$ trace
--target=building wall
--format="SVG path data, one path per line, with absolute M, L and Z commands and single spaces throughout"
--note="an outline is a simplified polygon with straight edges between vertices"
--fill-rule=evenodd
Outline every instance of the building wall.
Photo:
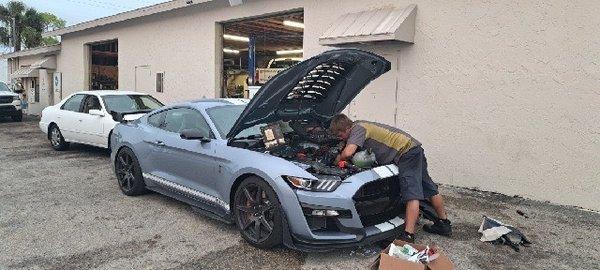
M 217 73 L 219 71 L 221 48 L 217 48 L 220 39 L 218 22 L 301 7 L 301 2 L 293 3 L 282 1 L 271 1 L 269 5 L 250 4 L 256 8 L 229 7 L 226 0 L 217 2 L 200 7 L 193 7 L 144 17 L 131 22 L 64 35 L 61 42 L 62 47 L 58 65 L 63 74 L 63 95 L 87 89 L 85 77 L 86 53 L 84 44 L 114 39 L 118 39 L 119 89 L 151 93 L 160 100 L 167 103 L 188 100 L 192 98 L 215 97 L 219 92 Z M 164 72 L 164 93 L 156 93 L 154 81 L 157 72 Z M 151 83 L 139 79 L 140 76 L 150 79 Z
M 36 115 L 40 114 L 42 110 L 53 102 L 51 95 L 53 95 L 52 88 L 52 74 L 55 70 L 39 69 L 37 77 L 21 78 L 22 83 L 25 91 L 21 94 L 24 100 L 27 104 L 27 108 L 23 112 L 31 115 Z M 12 59 L 8 63 L 9 74 L 12 73 L 17 69 L 24 66 L 28 66 L 42 59 L 46 55 L 36 55 L 32 56 L 18 57 L 18 59 Z M 37 103 L 34 98 L 35 92 L 35 86 L 32 86 L 32 80 L 35 78 L 39 86 L 39 100 Z M 46 56 L 50 58 L 55 56 Z
M 600 30 L 600 1 L 503 1 L 489 2 L 416 0 L 412 1 L 372 0 L 318 1 L 248 0 L 242 6 L 228 7 L 223 0 L 202 8 L 196 7 L 155 15 L 108 27 L 103 27 L 63 36 L 59 67 L 63 74 L 63 94 L 84 89 L 84 43 L 117 38 L 119 42 L 119 84 L 121 88 L 149 92 L 155 89 L 136 89 L 136 70 L 141 77 L 165 71 L 165 93 L 152 93 L 167 103 L 217 95 L 220 65 L 219 22 L 304 7 L 306 29 L 304 40 L 305 58 L 331 48 L 318 45 L 318 37 L 343 13 L 386 7 L 402 7 L 414 3 L 418 5 L 415 44 L 372 44 L 359 47 L 383 55 L 392 62 L 392 70 L 364 90 L 346 111 L 351 117 L 390 123 L 407 131 L 423 142 L 427 153 L 431 174 L 437 182 L 477 188 L 600 210 L 600 116 L 598 112 L 600 71 L 600 35 L 595 34 Z
M 477 188 L 600 210 L 600 90 L 600 50 L 600 36 L 596 34 L 600 29 L 600 1 L 491 1 L 475 3 L 471 1 L 414 1 L 345 1 L 343 6 L 337 1 L 315 1 L 305 7 L 305 49 L 312 53 L 328 49 L 318 45 L 316 38 L 338 14 L 389 5 L 402 6 L 413 3 L 418 5 L 415 45 L 391 45 L 362 47 L 385 55 L 395 65 L 383 81 L 368 87 L 348 109 L 352 116 L 391 123 L 408 131 L 422 142 L 426 150 L 432 176 L 437 182 Z

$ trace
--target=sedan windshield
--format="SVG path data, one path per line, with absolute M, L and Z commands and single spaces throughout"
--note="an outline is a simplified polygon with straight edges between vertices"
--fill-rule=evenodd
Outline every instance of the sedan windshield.
M 0 91 L 3 91 L 12 92 L 8 86 L 3 82 L 0 82 Z
M 102 97 L 105 105 L 108 112 L 115 112 L 120 113 L 129 112 L 146 111 L 150 111 L 154 109 L 159 108 L 163 106 L 163 104 L 151 96 L 147 95 L 108 95 Z
M 222 138 L 225 138 L 247 105 L 228 105 L 224 106 L 215 107 L 208 109 L 207 108 L 207 112 Z M 254 135 L 261 135 L 260 127 L 263 125 L 257 125 L 244 130 L 235 137 L 246 137 Z

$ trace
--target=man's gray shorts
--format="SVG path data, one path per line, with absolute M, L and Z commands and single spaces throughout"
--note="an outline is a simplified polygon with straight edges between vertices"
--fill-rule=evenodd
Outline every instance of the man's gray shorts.
M 424 151 L 421 146 L 415 146 L 406 153 L 398 158 L 395 163 L 398 167 L 400 172 L 399 177 L 402 201 L 419 200 L 428 199 L 438 194 L 438 186 L 432 180 L 427 171 L 427 163 Z

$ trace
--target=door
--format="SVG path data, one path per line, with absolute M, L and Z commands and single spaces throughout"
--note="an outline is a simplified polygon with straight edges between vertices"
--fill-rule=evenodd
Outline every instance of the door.
M 78 120 L 80 113 L 81 115 L 83 101 L 86 95 L 83 94 L 77 94 L 70 97 L 56 112 L 55 120 L 60 129 L 62 134 L 66 141 L 70 141 L 71 142 L 75 141 L 79 142 L 79 138 L 77 132 Z
M 176 183 L 180 185 L 202 193 L 211 197 L 219 197 L 214 186 L 210 184 L 216 175 L 218 169 L 216 161 L 214 157 L 215 149 L 219 145 L 214 141 L 202 142 L 199 140 L 185 140 L 180 137 L 180 131 L 187 129 L 193 129 L 201 132 L 207 138 L 214 138 L 209 126 L 203 116 L 197 110 L 190 108 L 175 108 L 165 112 L 163 121 L 160 126 L 165 132 L 155 137 L 154 146 L 160 148 L 160 155 L 153 155 L 152 159 L 152 163 L 156 168 L 157 176 Z M 194 196 L 205 201 L 207 196 Z
M 79 122 L 77 126 L 78 131 L 81 137 L 81 142 L 104 147 L 108 147 L 108 138 L 104 136 L 104 129 L 103 124 L 105 116 L 92 115 L 88 113 L 91 110 L 98 110 L 103 111 L 103 110 L 98 97 L 94 95 L 87 95 L 83 102 L 82 113 L 78 117 L 77 121 Z
M 145 65 L 141 66 L 136 66 L 135 69 L 135 83 L 134 87 L 137 92 L 151 93 L 155 87 L 154 81 L 152 75 L 151 69 L 149 65 Z

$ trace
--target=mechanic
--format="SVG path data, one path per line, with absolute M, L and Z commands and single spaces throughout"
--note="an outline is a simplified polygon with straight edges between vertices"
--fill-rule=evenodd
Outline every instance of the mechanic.
M 339 114 L 332 118 L 329 130 L 347 143 L 335 161 L 337 165 L 341 161 L 349 160 L 359 149 L 370 149 L 375 155 L 378 164 L 382 165 L 391 164 L 397 165 L 400 172 L 399 176 L 402 199 L 406 204 L 405 227 L 399 238 L 407 242 L 414 242 L 415 225 L 419 216 L 419 206 L 420 200 L 429 199 L 440 219 L 432 225 L 424 225 L 423 229 L 428 232 L 447 236 L 451 236 L 451 223 L 448 219 L 445 211 L 442 197 L 438 192 L 437 184 L 433 182 L 428 173 L 425 155 L 420 143 L 411 136 L 399 129 L 382 124 L 365 121 L 353 121 L 343 114 Z

